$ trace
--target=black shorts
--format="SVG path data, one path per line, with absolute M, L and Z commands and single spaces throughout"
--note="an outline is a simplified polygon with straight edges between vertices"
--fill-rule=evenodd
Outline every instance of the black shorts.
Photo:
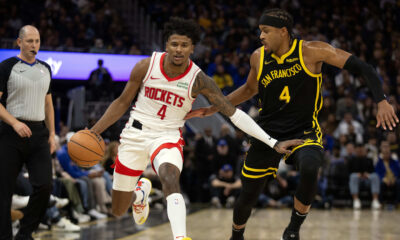
M 296 154 L 294 154 L 297 150 L 306 147 L 315 147 L 323 149 L 322 142 L 322 136 L 319 132 L 309 131 L 305 131 L 297 134 L 294 134 L 290 137 L 286 136 L 281 138 L 277 137 L 278 141 L 283 141 L 291 139 L 305 139 L 305 143 L 296 147 L 292 149 L 292 154 L 288 155 L 281 154 L 277 152 L 264 143 L 258 140 L 253 138 L 250 140 L 251 146 L 247 154 L 241 173 L 243 177 L 256 179 L 266 177 L 271 175 L 276 178 L 276 172 L 277 172 L 280 160 L 284 159 L 286 164 L 292 165 L 296 163 Z

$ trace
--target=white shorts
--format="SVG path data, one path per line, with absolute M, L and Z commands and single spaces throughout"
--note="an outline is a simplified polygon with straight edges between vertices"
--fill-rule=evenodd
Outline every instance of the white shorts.
M 158 174 L 158 167 L 163 163 L 168 162 L 178 167 L 181 172 L 183 159 L 182 148 L 184 144 L 180 130 L 156 131 L 142 126 L 142 130 L 127 125 L 121 133 L 120 145 L 118 149 L 118 155 L 116 159 L 114 172 L 113 185 L 113 190 L 126 191 L 133 191 L 140 176 L 150 161 L 154 170 Z

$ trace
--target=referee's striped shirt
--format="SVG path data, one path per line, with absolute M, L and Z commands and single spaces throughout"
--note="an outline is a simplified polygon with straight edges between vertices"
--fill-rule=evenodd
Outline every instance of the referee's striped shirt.
M 45 118 L 45 96 L 51 92 L 50 85 L 52 75 L 50 67 L 46 62 L 36 59 L 36 61 L 31 64 L 24 61 L 17 57 L 11 57 L 0 63 L 0 92 L 2 92 L 1 102 L 9 113 L 16 118 L 29 121 L 43 121 Z

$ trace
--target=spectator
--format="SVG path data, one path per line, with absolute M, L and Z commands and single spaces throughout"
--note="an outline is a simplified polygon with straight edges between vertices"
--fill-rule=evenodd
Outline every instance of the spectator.
M 114 166 L 115 160 L 117 156 L 118 152 L 119 142 L 117 141 L 111 141 L 107 146 L 103 159 L 103 166 L 106 172 L 107 172 L 111 175 L 113 175 L 114 170 Z
M 89 100 L 100 100 L 104 98 L 109 99 L 113 99 L 112 78 L 107 68 L 103 67 L 103 63 L 104 63 L 102 59 L 99 59 L 98 62 L 98 68 L 97 68 L 91 72 L 88 81 L 88 86 L 89 96 L 90 94 Z
M 371 205 L 372 209 L 380 209 L 381 205 L 378 200 L 380 191 L 380 184 L 378 175 L 374 172 L 374 168 L 372 159 L 367 158 L 366 148 L 361 144 L 356 146 L 355 151 L 355 156 L 349 158 L 348 167 L 350 175 L 350 179 L 349 184 L 351 194 L 353 198 L 353 209 L 361 209 L 361 202 L 359 198 L 360 183 L 370 186 L 373 200 Z
M 218 86 L 225 95 L 229 93 L 233 90 L 233 79 L 231 75 L 225 71 L 225 67 L 221 64 L 219 64 L 216 69 L 216 73 L 212 76 L 214 80 Z
M 364 130 L 362 126 L 358 121 L 354 120 L 352 115 L 350 112 L 346 112 L 343 119 L 339 124 L 337 128 L 334 133 L 335 138 L 339 138 L 340 135 L 349 135 L 349 133 L 351 133 L 355 134 L 355 143 L 363 143 L 363 136 Z
M 382 195 L 386 195 L 386 193 L 390 191 L 394 192 L 395 197 L 396 199 L 395 203 L 398 204 L 400 203 L 400 169 L 399 162 L 392 159 L 391 157 L 390 146 L 388 141 L 382 141 L 380 148 L 381 153 L 381 157 L 379 159 L 375 169 L 376 173 L 378 174 L 381 181 L 382 191 Z
M 214 207 L 220 208 L 224 203 L 227 208 L 232 208 L 241 187 L 241 181 L 239 177 L 234 174 L 232 165 L 228 164 L 224 164 L 218 171 L 217 173 L 210 176 L 211 190 L 211 198 L 212 196 L 211 202 Z
M 104 170 L 95 170 L 89 171 L 83 170 L 74 164 L 69 157 L 67 148 L 67 144 L 64 144 L 61 149 L 57 151 L 57 157 L 62 167 L 67 173 L 73 177 L 79 186 L 79 188 L 82 198 L 84 207 L 89 215 L 94 218 L 99 219 L 107 218 L 105 217 L 107 216 L 99 212 L 95 209 L 97 204 L 98 204 L 102 212 L 107 213 L 108 211 L 106 204 L 111 201 L 110 197 L 107 193 L 103 176 Z M 67 140 L 71 137 L 73 133 L 67 133 Z

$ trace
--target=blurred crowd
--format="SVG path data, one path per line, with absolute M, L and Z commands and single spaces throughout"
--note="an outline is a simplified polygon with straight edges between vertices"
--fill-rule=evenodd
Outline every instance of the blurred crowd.
M 141 54 L 141 51 L 126 23 L 119 13 L 112 7 L 110 2 L 105 0 L 92 1 L 88 0 L 41 0 L 37 1 L 19 0 L 14 1 L 2 0 L 0 3 L 0 35 L 5 39 L 15 40 L 18 35 L 18 31 L 23 25 L 30 24 L 35 26 L 39 29 L 42 41 L 41 46 L 41 50 L 58 51 L 102 53 L 127 54 Z
M 191 18 L 198 22 L 202 30 L 202 40 L 196 47 L 192 58 L 207 74 L 213 77 L 225 95 L 245 83 L 249 68 L 249 55 L 261 45 L 259 41 L 258 18 L 264 8 L 283 7 L 293 15 L 295 24 L 294 31 L 296 36 L 303 39 L 324 41 L 356 55 L 374 67 L 379 74 L 385 94 L 400 117 L 400 0 L 357 0 L 351 1 L 339 0 L 327 1 L 322 4 L 316 0 L 272 0 L 267 3 L 259 0 L 231 1 L 214 0 L 208 1 L 194 1 L 154 0 L 141 3 L 146 12 L 161 29 L 170 16 Z M 323 107 L 319 114 L 319 121 L 324 134 L 325 164 L 319 175 L 319 191 L 314 206 L 324 208 L 335 206 L 349 206 L 357 209 L 367 206 L 377 209 L 387 206 L 397 207 L 400 202 L 400 127 L 388 132 L 375 127 L 377 107 L 364 80 L 357 75 L 323 64 Z M 24 24 L 31 23 L 38 27 L 42 35 L 42 49 L 65 51 L 73 51 L 77 49 L 88 52 L 135 54 L 141 53 L 119 15 L 115 12 L 107 1 L 66 0 L 62 1 L 46 0 L 39 3 L 28 1 L 0 1 L 1 37 L 16 38 L 18 29 Z M 249 145 L 246 135 L 237 129 L 234 134 L 230 133 L 229 127 L 224 125 L 219 136 L 213 136 L 209 127 L 197 135 L 185 128 L 184 168 L 181 179 L 182 187 L 188 202 L 209 202 L 216 207 L 231 207 L 240 188 L 240 169 Z M 118 143 L 110 141 L 104 162 L 89 170 L 81 169 L 72 163 L 66 153 L 67 129 L 61 128 L 59 150 L 54 158 L 55 174 L 53 195 L 58 198 L 65 198 L 70 203 L 61 208 L 61 215 L 54 214 L 54 203 L 49 205 L 49 219 L 45 223 L 62 221 L 52 216 L 67 216 L 74 224 L 93 218 L 104 218 L 109 212 L 112 166 Z M 296 170 L 282 162 L 276 181 L 269 182 L 259 200 L 258 207 L 279 207 L 291 205 L 298 178 Z M 256 117 L 257 109 L 256 97 L 240 107 Z M 150 169 L 144 173 L 157 183 L 157 178 Z M 155 199 L 159 199 L 160 192 L 154 191 Z M 22 8 L 22 3 L 30 6 Z

